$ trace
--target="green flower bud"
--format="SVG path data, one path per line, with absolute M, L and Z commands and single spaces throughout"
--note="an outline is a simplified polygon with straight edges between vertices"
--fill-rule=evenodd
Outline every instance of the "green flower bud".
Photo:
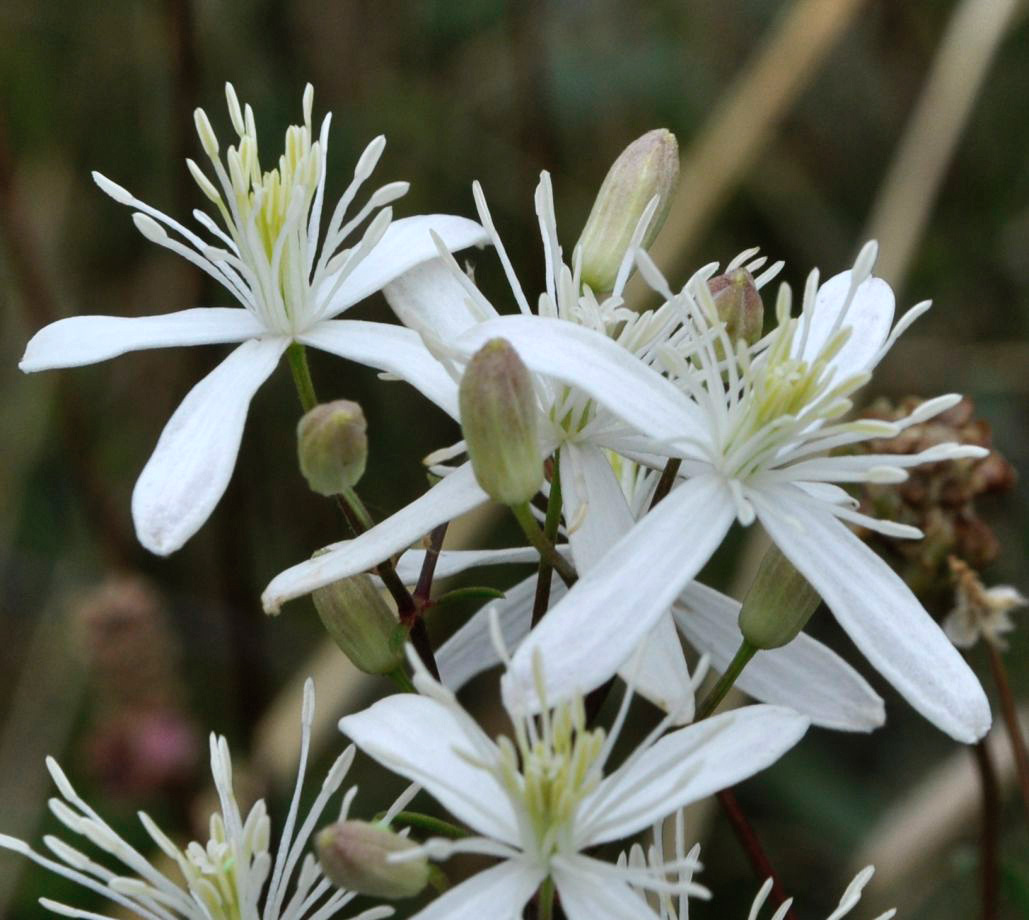
M 708 286 L 718 312 L 719 319 L 725 323 L 729 339 L 733 343 L 741 339 L 748 344 L 752 344 L 760 339 L 763 333 L 764 307 L 760 293 L 750 272 L 744 268 L 738 268 L 728 273 L 715 276 L 708 281 Z
M 336 582 L 314 591 L 312 597 L 321 621 L 332 639 L 358 669 L 369 674 L 388 674 L 403 665 L 403 648 L 406 632 L 368 574 L 360 574 Z
M 658 205 L 641 242 L 642 249 L 648 248 L 665 222 L 678 179 L 679 164 L 678 145 L 675 136 L 665 129 L 656 129 L 646 133 L 628 146 L 615 161 L 604 179 L 579 240 L 582 249 L 581 279 L 597 293 L 608 292 L 613 289 L 618 271 L 637 225 L 652 197 L 658 196 Z
M 301 418 L 297 429 L 299 465 L 312 490 L 327 497 L 354 487 L 364 473 L 367 457 L 366 422 L 360 405 L 351 401 L 340 400 L 316 406 Z
M 315 843 L 320 864 L 327 878 L 341 888 L 378 898 L 393 899 L 412 897 L 420 893 L 429 881 L 430 867 L 426 857 L 396 862 L 389 861 L 390 854 L 405 852 L 417 846 L 414 842 L 378 825 L 353 820 L 335 823 L 318 832 Z
M 495 500 L 508 505 L 519 505 L 530 500 L 540 488 L 543 478 L 543 467 L 537 430 L 539 410 L 530 374 L 514 349 L 505 339 L 492 339 L 471 358 L 459 387 L 459 409 L 468 453 L 479 485 Z
M 772 546 L 763 558 L 756 576 L 743 602 L 738 623 L 745 639 L 755 648 L 767 650 L 781 647 L 792 641 L 804 627 L 821 602 L 820 596 L 785 557 L 777 547 Z

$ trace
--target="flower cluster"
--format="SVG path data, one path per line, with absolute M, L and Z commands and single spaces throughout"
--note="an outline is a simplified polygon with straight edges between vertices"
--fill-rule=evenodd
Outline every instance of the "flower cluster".
M 534 197 L 544 259 L 544 290 L 531 298 L 519 281 L 478 182 L 472 186 L 478 221 L 442 214 L 392 220 L 391 205 L 407 191 L 406 182 L 384 184 L 350 217 L 351 206 L 384 151 L 379 137 L 361 154 L 349 185 L 324 221 L 330 117 L 315 132 L 311 86 L 274 167 L 261 166 L 254 114 L 228 85 L 225 96 L 235 140 L 225 153 L 203 109 L 194 118 L 208 165 L 186 164 L 216 216 L 196 210 L 197 233 L 95 173 L 100 189 L 131 209 L 139 232 L 215 278 L 238 304 L 139 318 L 80 316 L 53 323 L 29 341 L 21 367 L 30 371 L 92 363 L 141 348 L 232 343 L 236 348 L 184 398 L 136 484 L 131 508 L 140 542 L 159 555 L 179 549 L 207 520 L 231 477 L 251 397 L 286 355 L 306 412 L 298 427 L 300 465 L 313 491 L 336 499 L 354 533 L 273 577 L 262 597 L 266 612 L 311 593 L 330 636 L 361 670 L 390 676 L 403 689 L 338 723 L 357 749 L 433 795 L 459 825 L 401 811 L 417 790 L 378 820 L 347 820 L 355 789 L 344 795 L 340 820 L 317 835 L 320 862 L 303 850 L 356 755 L 352 746 L 336 761 L 303 822 L 297 816 L 311 737 L 313 688 L 305 686 L 299 777 L 275 856 L 263 801 L 244 817 L 234 795 L 227 744 L 212 735 L 211 764 L 220 803 L 207 842 L 180 847 L 141 814 L 149 838 L 176 871 L 155 868 L 84 802 L 52 759 L 47 763 L 62 796 L 50 805 L 58 820 L 129 870 L 121 875 L 53 836 L 44 840 L 54 859 L 6 836 L 0 844 L 146 918 L 329 918 L 356 896 L 414 897 L 435 878 L 428 861 L 473 852 L 495 863 L 415 910 L 418 920 L 522 917 L 527 902 L 548 920 L 559 906 L 568 920 L 685 920 L 690 899 L 711 895 L 695 881 L 699 848 L 686 852 L 681 810 L 770 766 L 801 740 L 809 726 L 866 733 L 885 721 L 884 702 L 855 668 L 802 629 L 823 602 L 868 661 L 931 723 L 960 742 L 973 743 L 990 729 L 990 708 L 977 678 L 904 581 L 852 530 L 917 541 L 923 534 L 910 523 L 878 517 L 847 489 L 903 483 L 913 468 L 980 459 L 985 448 L 941 438 L 897 452 L 884 446 L 958 406 L 957 394 L 928 398 L 886 418 L 855 417 L 853 404 L 897 339 L 930 305 L 922 302 L 894 323 L 894 292 L 875 274 L 876 243 L 862 247 L 852 268 L 823 281 L 817 269 L 808 275 L 796 311 L 790 286 L 779 285 L 767 329 L 764 304 L 784 267 L 751 248 L 722 266 L 705 265 L 674 290 L 646 253 L 668 210 L 679 167 L 674 136 L 649 131 L 615 162 L 571 256 L 560 245 L 551 177 L 543 172 Z M 304 353 L 309 345 L 405 380 L 461 426 L 464 439 L 425 458 L 434 484 L 412 503 L 376 524 L 355 491 L 367 460 L 366 420 L 359 405 L 343 401 L 319 405 Z M 472 587 L 463 594 L 491 600 L 436 649 L 423 618 L 450 597 L 433 592 L 434 580 L 495 563 L 536 567 L 506 592 Z M 773 545 L 742 602 L 696 581 L 734 526 L 761 525 Z M 528 544 L 495 550 L 443 549 L 444 524 L 491 500 L 511 508 Z M 960 595 L 947 629 L 954 641 L 997 640 L 1021 595 L 976 584 Z M 494 738 L 463 708 L 456 694 L 470 678 L 497 663 L 508 730 Z M 452 253 L 489 244 L 507 278 L 513 310 L 490 301 Z M 337 319 L 350 306 L 381 289 L 400 324 Z M 624 291 L 637 272 L 657 301 L 643 312 L 628 308 Z M 851 912 L 871 872 L 855 877 L 830 920 Z M 648 730 L 629 723 L 637 695 L 660 710 Z M 617 676 L 626 688 L 607 725 L 597 715 Z M 759 702 L 714 714 L 733 685 Z M 597 847 L 628 840 L 621 859 L 605 862 Z M 66 916 L 99 916 L 43 898 L 42 904 Z M 663 824 L 672 815 L 675 852 L 667 857 Z M 749 915 L 755 920 L 770 894 L 764 886 Z M 371 907 L 362 920 L 388 916 L 392 907 Z M 632 839 L 653 827 L 649 850 Z M 720 676 L 698 702 L 708 671 Z

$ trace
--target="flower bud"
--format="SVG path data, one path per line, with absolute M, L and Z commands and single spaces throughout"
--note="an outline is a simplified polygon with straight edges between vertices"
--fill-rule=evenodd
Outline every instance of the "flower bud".
M 388 674 L 403 664 L 403 644 L 406 637 L 405 631 L 368 574 L 361 574 L 338 581 L 314 591 L 312 597 L 322 623 L 332 639 L 358 669 L 369 674 Z
M 604 179 L 579 240 L 582 249 L 581 277 L 596 293 L 609 292 L 613 289 L 618 271 L 637 225 L 652 198 L 658 196 L 658 204 L 640 244 L 644 250 L 649 247 L 666 219 L 678 178 L 679 164 L 677 140 L 672 133 L 664 129 L 656 129 L 646 133 L 628 146 L 615 161 Z
M 495 500 L 508 505 L 519 505 L 530 500 L 542 485 L 543 469 L 537 430 L 539 410 L 530 374 L 514 349 L 505 339 L 494 339 L 487 342 L 471 359 L 466 369 L 459 388 L 459 409 L 468 453 L 479 485 Z
M 340 400 L 316 406 L 301 418 L 297 430 L 299 465 L 312 490 L 326 496 L 337 494 L 355 485 L 364 473 L 367 456 L 366 422 L 360 405 L 351 401 Z
M 803 628 L 820 603 L 821 598 L 776 546 L 772 546 L 762 560 L 757 574 L 743 602 L 738 623 L 745 639 L 757 649 L 775 649 L 790 643 Z
M 713 277 L 708 282 L 708 287 L 717 309 L 719 319 L 726 324 L 726 332 L 732 344 L 741 339 L 748 344 L 752 344 L 760 339 L 763 331 L 764 305 L 751 273 L 746 268 L 738 268 L 730 272 Z
M 316 849 L 322 869 L 327 877 L 336 885 L 351 891 L 379 898 L 394 899 L 412 897 L 420 893 L 429 881 L 430 869 L 426 856 L 396 862 L 388 860 L 391 854 L 405 852 L 417 846 L 414 842 L 381 826 L 360 821 L 351 820 L 336 823 L 323 829 L 316 837 Z

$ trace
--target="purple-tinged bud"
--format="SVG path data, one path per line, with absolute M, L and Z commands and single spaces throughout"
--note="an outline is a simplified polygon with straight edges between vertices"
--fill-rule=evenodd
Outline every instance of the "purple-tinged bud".
M 821 602 L 819 595 L 776 546 L 771 546 L 762 560 L 755 578 L 743 602 L 739 617 L 739 627 L 746 641 L 756 648 L 765 650 L 779 648 L 791 642 L 804 627 Z
M 413 897 L 420 893 L 429 881 L 430 869 L 426 856 L 400 861 L 390 861 L 390 855 L 412 850 L 417 846 L 414 842 L 379 825 L 352 820 L 333 824 L 320 831 L 316 838 L 316 849 L 321 867 L 327 878 L 341 888 L 377 898 L 394 899 Z
M 748 344 L 756 343 L 763 334 L 764 306 L 760 293 L 750 272 L 744 268 L 738 268 L 730 272 L 713 277 L 708 282 L 708 287 L 717 309 L 719 318 L 726 326 L 727 334 L 732 344 L 741 339 Z
M 340 400 L 316 406 L 301 418 L 297 429 L 299 465 L 312 490 L 326 496 L 337 494 L 353 487 L 363 475 L 367 458 L 366 422 L 360 405 L 351 401 Z
M 543 478 L 543 460 L 539 447 L 538 424 L 539 409 L 530 374 L 515 350 L 505 339 L 489 340 L 472 358 L 466 369 L 459 388 L 459 408 L 466 446 L 479 485 L 493 499 L 507 505 L 520 505 L 530 500 L 540 488 Z
M 618 272 L 637 226 L 651 200 L 657 195 L 658 204 L 640 244 L 643 249 L 648 248 L 665 222 L 678 179 L 679 165 L 678 146 L 675 136 L 665 129 L 656 129 L 648 132 L 630 144 L 613 163 L 602 184 L 579 240 L 582 249 L 581 278 L 597 293 L 606 293 L 613 289 Z
M 360 574 L 333 583 L 312 592 L 312 598 L 323 625 L 335 643 L 358 669 L 368 674 L 388 674 L 403 665 L 403 646 L 407 633 L 369 575 Z

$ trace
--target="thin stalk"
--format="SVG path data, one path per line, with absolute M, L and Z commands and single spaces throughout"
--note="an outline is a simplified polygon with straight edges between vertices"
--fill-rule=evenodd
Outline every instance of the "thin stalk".
M 387 674 L 387 675 L 396 685 L 402 692 L 409 692 L 414 693 L 418 691 L 406 671 L 402 666 L 397 668 Z
M 410 640 L 426 667 L 435 678 L 439 680 L 439 672 L 428 633 L 419 606 L 395 571 L 392 560 L 388 559 L 380 563 L 375 570 L 396 602 L 401 622 L 408 626 Z M 315 407 L 318 401 L 304 346 L 294 341 L 287 350 L 287 356 L 298 395 L 305 412 Z M 374 526 L 374 521 L 356 492 L 351 487 L 336 496 L 337 506 L 355 534 L 359 535 Z
M 762 882 L 770 878 L 772 882 L 772 894 L 778 906 L 787 901 L 787 896 L 752 826 L 741 809 L 732 788 L 723 790 L 717 794 L 717 798 L 752 866 L 757 876 Z M 790 910 L 784 914 L 784 920 L 796 920 L 796 915 Z
M 696 722 L 711 715 L 727 694 L 745 667 L 759 650 L 744 639 L 734 657 L 723 674 L 697 707 Z
M 519 505 L 510 506 L 513 513 L 528 539 L 540 555 L 541 559 L 547 560 L 552 567 L 569 587 L 575 583 L 577 576 L 573 567 L 560 555 L 551 541 L 547 540 L 531 513 L 529 503 L 525 502 Z
M 318 403 L 304 345 L 298 342 L 293 342 L 288 348 L 286 353 L 301 404 L 305 412 L 310 412 Z
M 980 859 L 981 899 L 981 920 L 997 920 L 999 870 L 998 849 L 1000 806 L 997 777 L 988 746 L 984 740 L 980 740 L 971 748 L 979 773 L 982 796 L 982 813 Z
M 555 893 L 554 884 L 552 879 L 549 875 L 540 886 L 538 916 L 539 920 L 553 920 L 554 914 L 554 899 Z
M 401 811 L 394 816 L 392 823 L 414 828 L 425 831 L 434 836 L 445 837 L 449 839 L 462 839 L 470 836 L 469 832 L 447 821 L 431 816 L 409 811 Z M 385 812 L 375 818 L 376 823 L 384 818 Z
M 670 458 L 667 462 L 656 487 L 650 506 L 651 510 L 667 496 L 673 486 L 680 467 L 682 462 L 680 458 Z
M 1029 755 L 1027 751 L 1025 738 L 1022 732 L 1013 695 L 1010 686 L 1005 665 L 999 650 L 993 642 L 985 641 L 990 669 L 999 694 L 1003 716 L 1006 726 L 1016 765 L 1017 776 L 1027 820 L 1029 823 Z
M 551 545 L 555 544 L 557 533 L 562 511 L 562 500 L 560 478 L 560 450 L 554 452 L 551 477 L 551 483 L 543 531 L 543 536 Z M 531 622 L 533 627 L 537 624 L 547 610 L 549 605 L 553 568 L 548 560 L 541 556 L 538 571 Z
M 423 609 L 430 604 L 432 587 L 436 566 L 448 526 L 448 521 L 436 527 L 430 534 L 429 543 L 420 573 L 418 581 L 413 594 L 414 599 L 419 608 Z

